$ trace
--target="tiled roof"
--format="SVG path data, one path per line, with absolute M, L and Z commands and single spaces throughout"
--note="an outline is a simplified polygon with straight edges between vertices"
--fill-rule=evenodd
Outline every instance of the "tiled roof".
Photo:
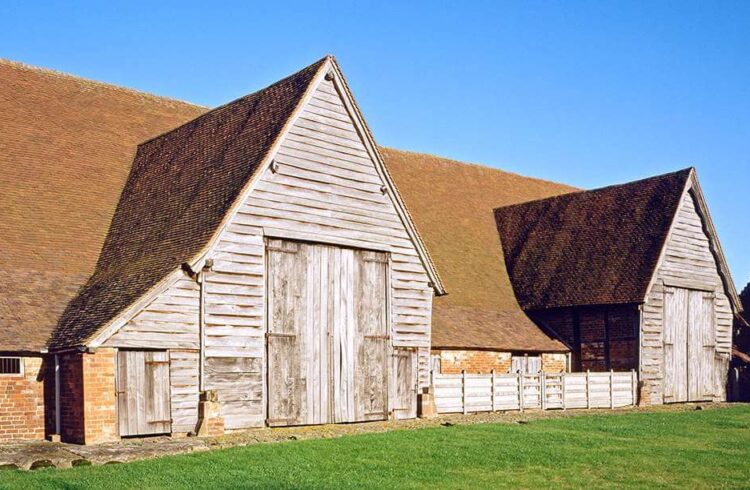
M 82 344 L 100 328 L 186 262 L 194 258 L 205 247 L 236 200 L 262 162 L 301 100 L 314 77 L 328 59 L 324 58 L 296 73 L 266 88 L 213 110 L 169 132 L 139 146 L 93 276 L 66 309 L 52 338 L 52 347 L 59 348 Z
M 44 347 L 66 304 L 93 271 L 133 158 L 137 143 L 173 128 L 205 112 L 205 108 L 0 59 L 0 226 L 0 273 L 4 278 L 0 287 L 0 351 L 23 350 L 38 351 Z
M 508 205 L 575 191 L 572 187 L 538 179 L 530 178 L 484 166 L 459 162 L 431 155 L 380 148 L 385 163 L 408 207 L 440 274 L 448 294 L 434 299 L 433 318 L 433 347 L 476 347 L 515 350 L 565 350 L 561 343 L 551 339 L 523 314 L 516 299 L 506 270 L 492 209 L 500 205 Z
M 552 198 L 496 209 L 495 217 L 503 245 L 506 266 L 519 302 L 524 309 L 529 310 L 579 305 L 637 303 L 643 301 L 684 190 L 692 170 L 685 170 L 625 184 L 589 191 L 583 191 Z
M 194 144 L 216 119 L 193 122 L 141 146 L 127 189 L 124 189 L 137 144 L 177 127 L 208 111 L 205 108 L 6 61 L 0 61 L 0 245 L 11 253 L 0 254 L 0 272 L 10 274 L 0 294 L 0 350 L 42 349 L 63 309 L 93 271 L 122 191 L 122 216 L 117 217 L 96 274 L 70 309 L 65 323 L 72 327 L 59 337 L 59 345 L 71 345 L 97 328 L 92 326 L 126 306 L 154 277 L 181 265 L 178 257 L 206 237 L 196 238 L 196 244 L 171 241 L 159 232 L 168 220 L 196 219 L 193 214 L 208 187 L 224 185 L 224 181 L 211 183 L 202 173 L 194 181 L 169 172 L 170 165 L 152 165 L 149 161 L 189 163 L 197 150 Z M 518 308 L 505 268 L 491 210 L 498 205 L 517 203 L 576 190 L 563 185 L 427 155 L 384 148 L 380 150 L 450 293 L 435 299 L 433 339 L 445 347 L 477 346 L 510 350 L 560 350 L 561 344 L 546 337 Z M 156 198 L 134 184 L 146 178 L 184 178 L 194 196 L 164 188 L 163 182 L 154 182 L 150 190 L 161 190 Z M 132 207 L 141 194 L 158 206 L 148 212 L 158 223 L 126 230 L 134 216 L 144 216 Z M 217 219 L 232 191 L 224 188 L 202 223 Z M 168 203 L 157 202 L 187 199 L 184 211 L 194 218 L 162 214 Z M 165 246 L 159 256 L 149 254 L 137 237 Z M 238 122 L 213 126 L 222 135 L 240 131 Z M 221 165 L 214 147 L 204 146 L 210 166 Z M 226 155 L 226 162 L 235 161 L 239 150 L 258 154 L 258 148 L 236 148 Z M 231 175 L 219 176 L 233 182 L 243 179 L 243 170 L 233 165 Z M 250 112 L 248 96 L 233 103 Z M 175 143 L 179 139 L 192 142 L 189 149 Z M 87 304 L 101 301 L 101 312 Z M 122 298 L 115 300 L 110 295 L 124 291 Z M 107 294 L 96 289 L 106 284 Z

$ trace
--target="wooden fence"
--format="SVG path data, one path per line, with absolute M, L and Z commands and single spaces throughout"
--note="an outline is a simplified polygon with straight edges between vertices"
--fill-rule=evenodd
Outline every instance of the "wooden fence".
M 432 374 L 432 384 L 438 413 L 462 413 L 534 409 L 613 408 L 635 405 L 637 401 L 637 375 L 635 371 L 627 372 L 611 372 L 512 374 Z

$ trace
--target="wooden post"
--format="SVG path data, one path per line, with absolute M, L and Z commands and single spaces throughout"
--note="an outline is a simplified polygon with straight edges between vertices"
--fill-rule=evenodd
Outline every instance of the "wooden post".
M 466 415 L 467 413 L 467 397 L 466 376 L 466 372 L 467 371 L 463 370 L 461 371 L 462 377 L 462 398 L 463 414 Z
M 561 383 L 562 403 L 562 409 L 566 411 L 566 398 L 565 377 L 565 372 L 561 372 Z
M 518 378 L 519 402 L 519 409 L 522 413 L 524 410 L 524 380 L 522 372 L 519 370 L 517 373 Z
M 632 401 L 632 405 L 635 406 L 637 405 L 637 389 L 638 383 L 636 370 L 632 368 L 631 373 L 631 385 Z
M 495 396 L 496 384 L 496 376 L 495 371 L 493 368 L 491 371 L 491 398 L 492 412 L 496 412 L 496 400 Z
M 613 378 L 614 372 L 611 368 L 610 373 L 609 383 L 610 399 L 610 409 L 614 409 L 614 389 Z
M 540 381 L 540 398 L 541 396 L 540 404 L 542 410 L 546 410 L 546 377 L 545 372 L 541 371 L 538 373 Z
M 587 370 L 585 379 L 586 385 L 586 408 L 590 410 L 590 370 Z

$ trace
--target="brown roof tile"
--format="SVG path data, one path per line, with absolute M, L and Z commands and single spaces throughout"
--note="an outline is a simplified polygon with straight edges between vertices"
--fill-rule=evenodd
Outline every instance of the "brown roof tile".
M 0 208 L 0 246 L 10 254 L 0 254 L 0 270 L 20 279 L 6 281 L 0 297 L 0 349 L 42 348 L 63 308 L 94 268 L 129 171 L 137 144 L 178 126 L 206 112 L 205 108 L 6 61 L 0 61 Z M 435 299 L 435 342 L 449 347 L 474 346 L 521 350 L 537 346 L 542 350 L 558 350 L 561 345 L 542 334 L 520 311 L 506 273 L 491 211 L 497 205 L 517 203 L 575 190 L 571 187 L 423 154 L 381 148 L 385 161 L 446 283 L 449 295 Z M 132 277 L 141 271 L 169 269 L 180 261 L 146 254 L 138 243 L 120 260 L 111 245 L 86 293 L 77 301 L 87 303 L 98 297 L 97 285 L 109 284 L 101 315 L 84 313 L 83 321 L 96 323 L 132 299 Z M 191 150 L 180 151 L 168 142 L 174 136 L 142 146 L 138 159 L 172 156 L 186 160 Z M 146 227 L 121 239 L 131 244 L 137 234 L 153 236 L 158 231 Z M 67 335 L 83 336 L 88 329 L 74 330 L 59 337 L 63 345 L 73 341 Z M 189 246 L 166 240 L 165 246 L 172 251 Z M 127 296 L 113 303 L 110 294 L 121 291 Z M 138 279 L 140 287 L 155 280 L 152 275 Z M 120 273 L 124 262 L 131 260 L 127 277 Z M 222 204 L 211 212 L 214 220 Z
M 589 191 L 584 191 L 497 209 L 495 215 L 504 250 L 505 262 L 519 302 L 525 310 L 581 305 L 636 303 L 643 301 L 691 171 L 685 170 L 625 184 Z
M 551 339 L 523 314 L 515 298 L 505 266 L 492 210 L 499 204 L 512 204 L 575 191 L 573 187 L 502 171 L 484 166 L 459 162 L 431 155 L 380 148 L 385 163 L 406 203 L 442 278 L 448 294 L 434 299 L 433 322 L 433 346 L 438 347 L 476 347 L 518 350 L 565 350 L 561 343 Z
M 302 98 L 315 75 L 328 58 L 324 58 L 300 71 L 266 88 L 213 110 L 169 132 L 139 146 L 129 175 L 93 276 L 79 294 L 67 307 L 53 336 L 53 348 L 71 347 L 83 343 L 101 327 L 204 248 L 215 233 L 223 219 L 263 160 Z
M 137 143 L 179 125 L 205 112 L 204 108 L 0 59 L 0 221 L 0 273 L 7 275 L 0 293 L 0 350 L 42 349 L 70 297 L 92 272 L 130 167 Z

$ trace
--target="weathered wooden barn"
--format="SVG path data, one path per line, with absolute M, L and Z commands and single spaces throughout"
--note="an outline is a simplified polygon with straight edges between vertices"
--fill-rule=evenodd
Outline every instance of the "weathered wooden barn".
M 496 217 L 508 271 L 520 304 L 532 318 L 565 341 L 574 354 L 574 370 L 637 369 L 642 383 L 641 400 L 645 404 L 726 399 L 727 370 L 732 348 L 732 323 L 742 309 L 694 169 L 685 170 L 622 185 L 570 194 L 497 209 Z
M 559 184 L 422 154 L 377 147 L 335 61 L 330 56 L 265 89 L 213 110 L 0 59 L 0 274 L 0 441 L 60 436 L 63 440 L 91 443 L 157 433 L 217 432 L 269 425 L 309 424 L 414 417 L 418 392 L 429 383 L 429 371 L 486 373 L 640 368 L 651 403 L 660 402 L 659 329 L 650 306 L 659 308 L 659 288 L 696 286 L 667 280 L 685 265 L 659 266 L 646 302 L 628 296 L 629 303 L 579 303 L 532 309 L 519 280 L 522 269 L 508 259 L 509 243 L 493 209 L 563 195 L 597 195 Z M 731 283 L 694 174 L 680 174 L 697 214 L 678 219 L 689 228 L 668 233 L 697 240 L 686 253 L 703 265 L 713 259 L 717 276 L 696 275 L 714 286 L 718 328 L 735 309 Z M 646 209 L 663 217 L 675 210 L 672 189 L 656 189 Z M 529 283 L 545 298 L 553 280 L 582 276 L 570 267 L 557 276 L 528 274 Z M 633 271 L 621 261 L 598 278 L 615 292 Z M 531 235 L 559 230 L 553 250 L 563 250 L 569 230 L 554 220 Z M 716 376 L 726 358 L 722 336 L 717 334 Z M 634 258 L 637 250 L 591 249 L 610 259 L 625 250 Z M 633 220 L 649 231 L 656 222 L 634 212 Z M 662 247 L 659 265 L 683 252 Z M 694 227 L 698 218 L 705 228 L 702 239 Z M 643 331 L 640 342 L 627 328 Z
M 417 389 L 427 383 L 426 361 L 430 344 L 430 312 L 433 293 L 444 293 L 439 279 L 333 59 L 329 57 L 265 89 L 211 111 L 139 146 L 94 273 L 65 310 L 50 343 L 65 373 L 82 361 L 84 379 L 88 366 L 79 353 L 67 354 L 71 350 L 92 350 L 93 366 L 116 357 L 117 430 L 110 424 L 111 437 L 193 431 L 198 423 L 199 392 L 215 392 L 226 430 L 263 426 L 349 422 L 416 416 Z M 79 435 L 63 421 L 60 431 L 70 439 L 88 440 L 88 423 Z M 90 400 L 84 385 L 83 402 L 101 408 L 107 399 Z

